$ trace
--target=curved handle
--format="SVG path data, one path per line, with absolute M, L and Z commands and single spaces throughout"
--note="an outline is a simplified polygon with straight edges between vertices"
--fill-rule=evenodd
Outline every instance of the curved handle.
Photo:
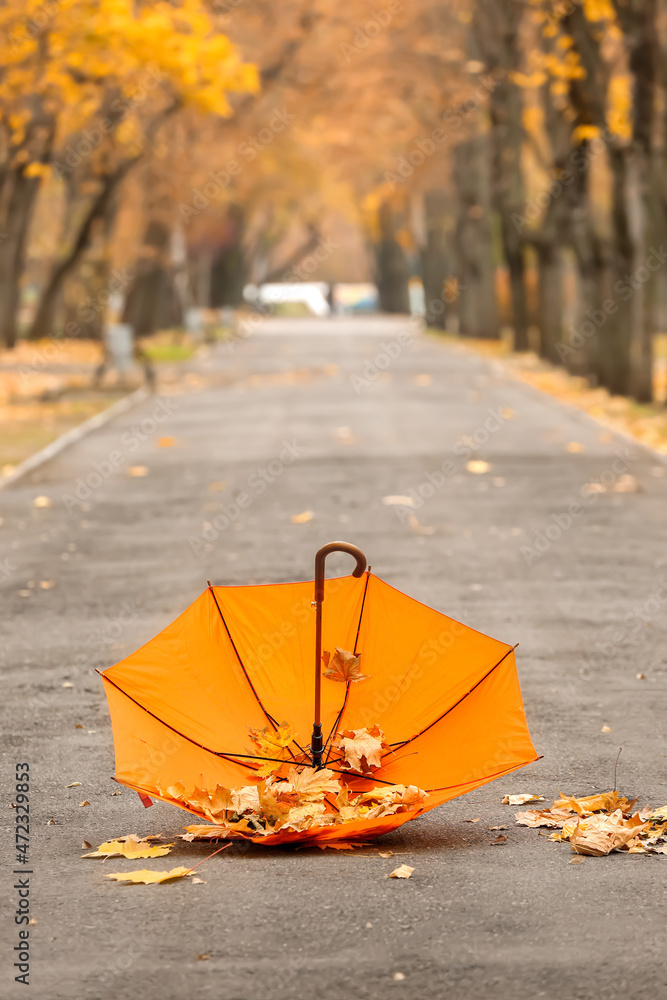
M 350 543 L 338 541 L 334 541 L 326 544 L 317 551 L 315 558 L 315 602 L 320 605 L 324 598 L 325 562 L 327 556 L 334 551 L 343 551 L 355 557 L 356 561 L 356 566 L 352 573 L 353 577 L 360 577 L 366 568 L 367 562 L 366 557 L 358 547 Z

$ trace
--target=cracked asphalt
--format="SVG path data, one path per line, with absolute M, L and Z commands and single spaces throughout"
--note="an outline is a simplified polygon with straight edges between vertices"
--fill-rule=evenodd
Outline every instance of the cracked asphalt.
M 598 998 L 665 996 L 665 857 L 619 854 L 570 866 L 570 850 L 513 823 L 513 809 L 500 804 L 506 792 L 585 794 L 612 787 L 617 752 L 619 790 L 655 807 L 667 802 L 665 729 L 667 674 L 667 464 L 661 458 L 511 377 L 502 367 L 446 340 L 415 332 L 406 319 L 267 320 L 231 351 L 221 344 L 192 366 L 185 391 L 143 401 L 0 493 L 2 800 L 3 899 L 0 996 L 27 995 L 14 978 L 14 764 L 29 762 L 31 860 L 30 995 L 38 1000 L 272 1000 L 406 997 L 410 1000 L 535 997 Z M 187 817 L 164 803 L 145 810 L 135 794 L 114 785 L 111 730 L 98 669 L 111 665 L 162 629 L 212 581 L 225 584 L 310 579 L 315 549 L 338 537 L 361 546 L 377 575 L 422 601 L 498 638 L 515 643 L 530 733 L 543 760 L 444 806 L 357 852 L 230 847 L 197 870 L 204 884 L 122 885 L 102 876 L 135 864 L 79 859 L 83 839 L 95 845 L 117 834 L 179 833 Z M 206 857 L 206 847 L 176 843 L 169 866 Z M 415 867 L 408 881 L 384 878 L 400 862 Z M 507 842 L 494 847 L 493 825 L 507 825 Z M 327 564 L 331 573 L 349 569 L 343 557 Z M 382 502 L 385 497 L 409 497 L 402 507 Z

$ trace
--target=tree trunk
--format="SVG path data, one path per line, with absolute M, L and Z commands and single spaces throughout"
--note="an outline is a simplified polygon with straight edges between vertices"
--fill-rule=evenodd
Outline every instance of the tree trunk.
M 26 177 L 22 168 L 16 168 L 5 181 L 11 189 L 4 225 L 5 239 L 0 242 L 0 342 L 10 349 L 14 346 L 17 338 L 17 324 L 20 299 L 20 285 L 25 263 L 27 237 L 40 185 L 40 177 Z
M 409 285 L 409 272 L 408 263 L 403 248 L 396 238 L 396 220 L 391 206 L 384 202 L 379 209 L 380 240 L 375 247 L 375 254 L 378 276 L 377 281 L 379 296 L 379 305 L 382 312 L 397 314 L 410 314 Z
M 164 221 L 154 218 L 149 220 L 144 237 L 140 260 L 136 266 L 136 274 L 128 293 L 123 314 L 123 321 L 131 324 L 137 336 L 148 335 L 162 329 L 178 325 L 182 322 L 182 308 L 175 284 L 169 257 L 171 241 L 171 229 Z
M 561 364 L 561 356 L 558 350 L 562 336 L 562 300 L 563 292 L 561 247 L 548 239 L 537 244 L 539 305 L 540 349 L 540 356 L 556 364 Z
M 245 213 L 240 205 L 231 205 L 228 210 L 222 237 L 222 244 L 213 257 L 210 275 L 210 301 L 213 308 L 228 306 L 237 307 L 243 303 L 243 290 L 248 281 L 248 275 L 244 245 L 245 229 Z
M 425 233 L 425 242 L 421 249 L 422 280 L 424 289 L 425 307 L 425 319 L 428 326 L 437 329 L 446 330 L 445 281 L 450 271 L 448 237 L 448 230 L 450 222 L 448 211 L 448 199 L 446 193 L 439 191 L 429 191 L 424 195 Z
M 127 161 L 122 167 L 117 169 L 114 174 L 104 176 L 101 180 L 102 185 L 98 193 L 88 206 L 73 243 L 68 253 L 52 270 L 43 293 L 34 319 L 28 335 L 31 340 L 38 339 L 51 335 L 55 309 L 60 297 L 64 281 L 73 271 L 90 245 L 98 221 L 104 217 L 108 210 L 111 199 L 118 185 L 135 161 Z
M 458 289 L 459 293 L 459 331 L 464 335 L 482 338 L 498 338 L 500 334 L 496 308 L 495 275 L 490 220 L 489 135 L 483 134 L 458 145 L 455 150 L 455 176 L 458 193 L 459 213 L 456 236 Z

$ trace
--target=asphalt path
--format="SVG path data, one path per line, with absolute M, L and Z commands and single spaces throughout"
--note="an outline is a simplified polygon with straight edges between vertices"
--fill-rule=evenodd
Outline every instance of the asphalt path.
M 667 802 L 665 730 L 667 665 L 667 468 L 663 460 L 511 377 L 500 365 L 433 336 L 417 333 L 407 320 L 261 321 L 232 349 L 219 345 L 194 365 L 185 387 L 124 412 L 0 494 L 0 533 L 3 899 L 0 996 L 52 1000 L 268 1000 L 366 998 L 564 997 L 568 999 L 665 996 L 665 857 L 619 854 L 570 866 L 570 850 L 513 823 L 513 809 L 500 803 L 507 792 L 584 794 L 612 787 L 619 746 L 618 788 L 657 807 Z M 529 726 L 541 761 L 438 809 L 358 852 L 231 847 L 200 867 L 202 882 L 130 887 L 102 877 L 132 863 L 80 860 L 80 844 L 129 833 L 179 833 L 186 815 L 163 803 L 144 810 L 135 794 L 114 785 L 111 729 L 98 669 L 111 665 L 163 628 L 212 581 L 222 584 L 310 579 L 314 551 L 326 541 L 343 538 L 362 547 L 377 574 L 414 597 L 489 634 L 518 645 L 517 657 Z M 15 943 L 14 763 L 31 764 L 31 991 L 12 980 Z M 166 861 L 170 867 L 206 857 L 204 846 L 178 845 Z M 410 880 L 384 878 L 400 862 L 415 867 Z M 494 825 L 508 825 L 506 844 L 494 845 Z M 331 558 L 330 572 L 347 572 L 348 563 Z M 402 508 L 382 500 L 408 496 Z

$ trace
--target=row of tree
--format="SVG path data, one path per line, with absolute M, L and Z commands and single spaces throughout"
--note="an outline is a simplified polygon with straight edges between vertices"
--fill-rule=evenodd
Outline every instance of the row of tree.
M 109 305 L 118 302 L 139 333 L 177 323 L 187 305 L 238 305 L 247 280 L 279 280 L 321 245 L 329 219 L 336 217 L 362 234 L 384 311 L 406 312 L 410 278 L 422 278 L 428 323 L 441 328 L 456 321 L 462 335 L 494 337 L 510 325 L 516 349 L 537 348 L 544 357 L 615 391 L 648 401 L 652 396 L 653 342 L 661 320 L 666 210 L 665 0 L 351 0 L 343 11 L 334 0 L 284 0 L 278 23 L 269 0 L 40 0 L 5 0 L 0 18 L 0 341 L 11 347 L 18 336 L 99 336 Z M 312 277 L 327 278 L 326 260 Z

